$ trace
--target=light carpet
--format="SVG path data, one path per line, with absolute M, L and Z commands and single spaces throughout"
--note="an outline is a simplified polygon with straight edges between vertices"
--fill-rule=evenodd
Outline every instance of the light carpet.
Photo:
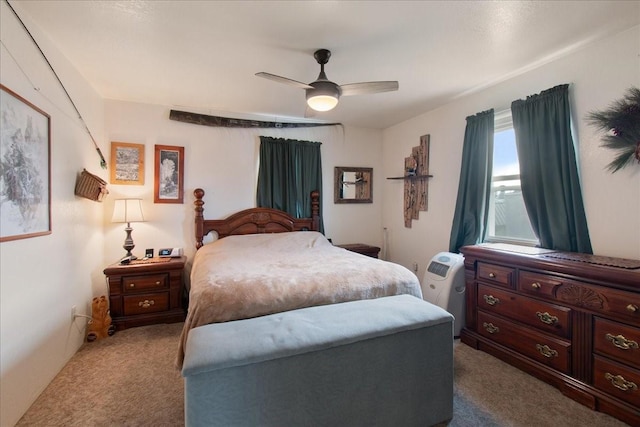
M 182 323 L 133 328 L 117 332 L 114 336 L 82 346 L 21 419 L 16 426 L 62 426 L 95 427 L 132 426 L 179 427 L 184 425 L 183 380 L 174 365 Z M 597 427 L 619 427 L 625 424 L 607 415 L 593 411 L 564 396 L 556 389 L 491 356 L 456 342 L 454 353 L 454 416 L 448 427 L 484 426 L 510 427 L 575 425 Z

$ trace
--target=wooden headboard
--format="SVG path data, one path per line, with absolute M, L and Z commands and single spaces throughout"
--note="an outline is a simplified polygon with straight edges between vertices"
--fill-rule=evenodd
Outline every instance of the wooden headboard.
M 319 192 L 314 190 L 311 194 L 311 204 L 312 218 L 294 218 L 287 213 L 276 209 L 260 207 L 242 210 L 222 220 L 205 220 L 203 214 L 205 202 L 202 200 L 206 192 L 199 188 L 194 191 L 195 199 L 195 226 L 196 248 L 202 247 L 204 236 L 213 231 L 217 232 L 219 239 L 231 235 L 274 233 L 294 231 L 319 231 Z

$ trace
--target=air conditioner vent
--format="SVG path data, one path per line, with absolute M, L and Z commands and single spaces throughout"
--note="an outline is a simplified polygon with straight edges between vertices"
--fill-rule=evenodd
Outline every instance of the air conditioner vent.
M 432 273 L 441 277 L 446 277 L 447 271 L 448 271 L 450 266 L 433 261 L 429 264 L 428 268 L 428 272 Z

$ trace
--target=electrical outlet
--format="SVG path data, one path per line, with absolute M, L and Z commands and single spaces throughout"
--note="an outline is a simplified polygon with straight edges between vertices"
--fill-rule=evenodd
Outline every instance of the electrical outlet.
M 71 318 L 72 322 L 75 320 L 76 316 L 76 307 L 75 305 L 71 307 Z
M 418 271 L 418 264 L 417 262 L 413 262 L 413 270 L 416 274 Z

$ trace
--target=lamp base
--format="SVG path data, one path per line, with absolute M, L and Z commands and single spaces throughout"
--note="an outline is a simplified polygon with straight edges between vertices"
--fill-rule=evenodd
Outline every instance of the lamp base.
M 125 242 L 124 243 L 123 247 L 127 252 L 127 253 L 123 259 L 127 258 L 130 260 L 134 260 L 138 258 L 134 255 L 133 255 L 131 251 L 133 250 L 135 246 L 133 240 L 131 236 L 132 228 L 130 227 L 130 223 L 127 223 L 127 227 L 125 228 L 126 234 Z

